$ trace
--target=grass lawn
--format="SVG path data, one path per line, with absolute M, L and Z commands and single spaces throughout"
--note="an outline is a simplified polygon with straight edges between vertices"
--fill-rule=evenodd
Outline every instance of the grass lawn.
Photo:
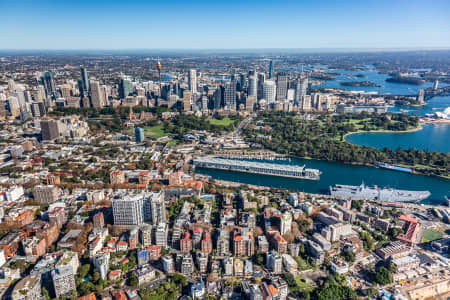
M 298 275 L 295 279 L 296 282 L 299 288 L 299 290 L 302 290 L 307 289 L 311 287 L 301 275 Z
M 427 229 L 424 234 L 422 241 L 424 243 L 436 240 L 442 237 L 442 233 L 436 230 L 431 229 Z
M 153 126 L 145 126 L 143 127 L 144 131 L 144 136 L 156 139 L 169 135 L 163 130 L 163 125 L 157 125 Z M 128 132 L 129 134 L 134 136 L 135 129 L 129 129 Z
M 233 120 L 227 117 L 226 117 L 222 119 L 221 120 L 213 118 L 209 118 L 209 122 L 214 125 L 218 125 L 227 126 L 234 123 L 237 120 Z

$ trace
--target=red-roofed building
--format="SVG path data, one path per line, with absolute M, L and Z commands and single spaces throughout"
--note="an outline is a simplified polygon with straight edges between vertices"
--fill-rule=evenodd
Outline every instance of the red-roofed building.
M 116 243 L 116 250 L 119 252 L 123 251 L 127 251 L 128 249 L 128 244 L 124 241 L 120 241 Z
M 180 241 L 180 251 L 187 253 L 191 251 L 192 251 L 192 239 L 191 239 L 189 231 L 185 231 L 183 237 Z
M 48 213 L 48 217 L 50 222 L 50 224 L 55 224 L 59 227 L 63 225 L 67 220 L 66 214 L 63 207 L 57 207 Z
M 170 174 L 169 175 L 169 185 L 174 186 L 181 186 L 183 184 L 182 177 L 182 173 L 180 172 L 175 172 Z
M 145 170 L 140 172 L 138 177 L 139 183 L 140 184 L 145 186 L 148 185 L 151 179 L 150 174 L 148 170 Z
M 154 261 L 159 259 L 161 255 L 161 251 L 162 247 L 158 245 L 152 245 L 148 247 L 147 246 L 148 259 Z
M 121 275 L 121 270 L 113 270 L 111 271 L 110 271 L 108 276 L 110 280 L 115 280 L 113 281 L 120 279 Z M 116 298 L 113 292 L 113 297 L 116 299 L 120 299 L 127 300 L 125 295 L 126 294 L 122 294 L 125 296 L 125 298 Z M 124 293 L 122 291 L 117 291 L 115 292 L 120 292 Z
M 96 297 L 94 293 L 89 293 L 91 294 L 88 294 L 78 298 L 78 300 L 96 300 Z
M 198 191 L 201 191 L 203 187 L 203 183 L 201 181 L 193 180 L 183 180 L 183 185 L 189 187 Z
M 212 251 L 212 241 L 209 232 L 205 231 L 203 237 L 201 244 L 201 252 L 206 254 L 210 254 Z
M 287 251 L 287 242 L 281 235 L 278 231 L 276 231 L 271 234 L 270 239 L 272 245 L 275 250 L 280 254 L 286 253 Z
M 412 217 L 405 215 L 400 215 L 398 219 L 404 221 L 404 225 L 403 228 L 405 232 L 404 234 L 402 233 L 398 234 L 396 238 L 410 245 L 414 244 L 416 241 L 417 234 L 419 230 L 420 225 L 418 222 L 418 220 Z
M 236 227 L 233 232 L 233 246 L 234 256 L 253 256 L 255 251 L 254 246 L 253 232 L 251 228 L 246 228 Z
M 93 216 L 93 224 L 95 228 L 105 227 L 104 226 L 104 216 L 102 212 L 99 212 Z
M 110 173 L 110 180 L 111 184 L 124 184 L 125 182 L 125 174 L 123 171 L 119 170 L 115 170 Z

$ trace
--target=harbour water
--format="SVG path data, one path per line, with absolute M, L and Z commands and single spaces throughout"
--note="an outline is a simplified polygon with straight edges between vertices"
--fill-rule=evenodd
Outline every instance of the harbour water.
M 416 149 L 450 153 L 450 125 L 446 124 L 423 124 L 423 130 L 405 133 L 378 133 L 374 132 L 370 133 L 358 133 L 349 135 L 345 138 L 350 143 L 372 147 L 380 149 L 385 148 L 389 148 L 395 150 L 399 147 L 403 149 L 408 149 L 412 148 Z
M 318 169 L 323 173 L 318 181 L 307 180 L 250 174 L 220 170 L 198 168 L 197 172 L 218 179 L 249 184 L 290 189 L 312 193 L 328 193 L 329 186 L 336 184 L 359 185 L 363 182 L 370 186 L 374 185 L 410 190 L 427 190 L 431 191 L 431 196 L 422 202 L 428 204 L 440 204 L 444 202 L 444 196 L 450 195 L 450 180 L 441 178 L 418 175 L 365 166 L 359 166 L 334 162 L 293 158 L 292 161 L 277 161 L 277 163 L 286 163 L 302 165 L 306 163 L 306 167 Z M 450 125 L 425 124 L 423 130 L 404 134 L 396 133 L 361 133 L 347 136 L 348 141 L 357 144 L 380 148 L 388 147 L 394 149 L 401 147 L 406 149 L 413 148 L 435 151 L 450 152 Z M 338 88 L 370 92 L 376 92 L 382 94 L 417 94 L 419 89 L 430 87 L 432 83 L 426 83 L 420 86 L 385 82 L 388 75 L 379 73 L 375 70 L 370 69 L 362 71 L 349 71 L 335 70 L 343 76 L 337 76 L 337 80 L 329 81 L 325 84 L 313 86 L 318 87 Z M 450 107 L 450 97 L 435 97 L 430 100 L 427 105 L 420 107 L 391 107 L 390 111 L 400 113 L 400 109 L 407 110 L 409 114 L 414 114 L 420 116 L 438 111 L 443 111 L 446 107 Z M 338 81 L 370 81 L 383 86 L 381 87 L 355 87 L 341 86 Z M 357 78 L 355 74 L 363 74 L 367 77 Z
M 380 149 L 387 147 L 394 150 L 398 148 L 407 149 L 413 148 L 417 149 L 442 152 L 450 153 L 450 124 L 424 124 L 423 129 L 419 131 L 404 133 L 359 133 L 348 135 L 346 140 L 354 144 L 368 146 Z M 419 107 L 401 107 L 397 106 L 390 108 L 390 111 L 397 113 L 401 112 L 400 109 L 407 112 L 412 115 L 424 116 L 427 114 L 444 111 L 446 107 L 450 107 L 450 96 L 444 97 L 433 97 L 426 105 Z
M 439 204 L 443 203 L 445 195 L 450 195 L 450 180 L 436 177 L 417 175 L 377 168 L 317 160 L 311 160 L 295 158 L 290 161 L 277 161 L 277 163 L 301 165 L 305 164 L 307 168 L 313 168 L 318 169 L 323 172 L 318 181 L 313 181 L 307 180 L 260 175 L 200 168 L 196 169 L 198 173 L 207 175 L 217 179 L 256 185 L 291 189 L 311 193 L 328 193 L 329 186 L 336 184 L 359 185 L 363 182 L 368 186 L 376 185 L 383 187 L 390 187 L 399 189 L 414 190 L 430 190 L 431 196 L 422 202 L 429 204 Z
M 334 76 L 337 80 L 330 80 L 322 84 L 313 86 L 313 88 L 335 88 L 368 92 L 376 92 L 379 94 L 395 94 L 402 95 L 417 94 L 419 89 L 425 89 L 433 86 L 432 82 L 426 82 L 422 85 L 414 85 L 399 83 L 386 82 L 386 79 L 390 77 L 389 75 L 380 73 L 376 70 L 368 68 L 370 69 L 358 71 L 336 70 L 329 70 L 329 72 L 337 73 L 341 74 Z M 344 86 L 339 83 L 346 81 L 369 81 L 381 86 L 379 87 L 366 86 L 362 87 Z M 356 77 L 357 74 L 362 74 L 366 77 Z M 440 86 L 447 85 L 441 83 Z

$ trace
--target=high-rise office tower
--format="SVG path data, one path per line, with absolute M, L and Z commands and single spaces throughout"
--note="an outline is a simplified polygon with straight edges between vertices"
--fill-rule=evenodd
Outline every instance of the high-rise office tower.
M 298 79 L 296 85 L 295 99 L 294 101 L 296 105 L 301 105 L 302 101 L 302 99 L 306 96 L 308 87 L 308 77 L 302 74 Z
M 271 80 L 268 80 L 264 82 L 263 87 L 263 97 L 267 102 L 269 104 L 274 103 L 276 99 L 276 86 L 275 82 Z
M 202 111 L 207 113 L 208 111 L 208 96 L 206 95 L 202 95 L 201 102 L 201 107 Z
M 166 222 L 166 211 L 164 197 L 164 192 L 159 192 L 157 193 L 144 193 L 144 220 L 147 222 L 151 221 L 152 224 L 155 225 Z
M 183 110 L 186 111 L 191 111 L 191 107 L 192 95 L 190 91 L 184 90 L 183 93 L 183 100 L 182 98 L 183 106 Z
M 31 107 L 32 113 L 34 117 L 42 117 L 46 115 L 46 109 L 44 103 L 41 101 L 37 101 L 39 102 L 32 102 Z
M 236 80 L 232 78 L 231 82 L 226 83 L 224 89 L 224 104 L 227 110 L 231 110 L 232 111 L 236 110 Z
M 104 105 L 104 93 L 102 93 L 99 82 L 91 80 L 90 85 L 91 93 L 91 97 L 92 107 L 97 108 L 102 108 Z
M 61 90 L 63 98 L 65 98 L 67 101 L 70 97 L 71 99 L 71 92 L 72 88 L 71 85 L 66 83 L 66 84 L 61 85 Z
M 133 91 L 133 89 L 131 81 L 128 79 L 121 79 L 119 93 L 120 98 L 124 99 L 125 98 L 128 96 L 132 95 Z
M 88 77 L 87 69 L 83 67 L 80 68 L 81 74 L 82 92 L 81 90 L 83 96 L 88 96 L 89 94 L 90 87 Z
M 172 86 L 170 85 L 163 85 L 161 89 L 161 96 L 164 100 L 169 101 L 172 94 Z
M 42 140 L 51 140 L 55 139 L 59 137 L 59 133 L 57 121 L 55 120 L 41 120 L 40 122 L 41 130 Z
M 247 78 L 246 74 L 240 74 L 239 79 L 239 91 L 245 91 L 245 90 L 247 86 Z
M 248 95 L 251 96 L 257 96 L 257 89 L 258 91 L 257 82 L 257 77 L 254 75 L 248 77 Z
M 321 94 L 319 93 L 312 93 L 311 96 L 311 106 L 315 108 L 320 111 L 321 109 Z
M 75 280 L 72 266 L 68 265 L 63 267 L 55 269 L 51 272 L 51 276 L 56 296 L 58 298 L 63 295 L 67 294 L 76 288 Z
M 273 66 L 273 62 L 272 59 L 269 63 L 269 79 L 272 79 L 273 77 L 273 71 L 274 73 Z
M 144 221 L 144 198 L 140 195 L 132 195 L 117 199 L 113 199 L 112 204 L 114 223 L 116 225 L 141 225 Z
M 218 86 L 216 90 L 215 90 L 213 95 L 214 99 L 214 110 L 217 110 L 221 108 L 222 107 L 223 99 L 223 90 L 222 86 Z
M 143 142 L 145 138 L 144 134 L 144 130 L 142 128 L 138 127 L 136 128 L 135 129 L 135 138 L 136 142 Z
M 258 99 L 264 98 L 263 97 L 263 87 L 265 80 L 265 74 L 263 73 L 259 73 L 257 79 L 258 77 L 257 87 L 258 85 L 258 94 L 257 92 Z
M 256 95 L 249 95 L 248 97 L 247 95 L 245 106 L 247 111 L 252 112 L 254 111 L 255 105 L 257 101 L 257 99 Z
M 190 69 L 188 76 L 188 87 L 192 94 L 197 93 L 197 77 L 196 70 L 194 69 Z
M 309 95 L 305 95 L 307 96 L 302 97 L 302 103 L 301 101 L 302 105 L 301 108 L 303 111 L 310 111 L 311 109 L 311 96 Z
M 56 99 L 56 88 L 52 73 L 50 72 L 45 72 L 43 76 L 41 77 L 41 81 L 44 87 L 45 91 L 46 97 L 53 99 Z
M 276 99 L 279 100 L 283 100 L 287 99 L 288 78 L 288 76 L 286 72 L 281 72 L 277 74 L 277 84 Z

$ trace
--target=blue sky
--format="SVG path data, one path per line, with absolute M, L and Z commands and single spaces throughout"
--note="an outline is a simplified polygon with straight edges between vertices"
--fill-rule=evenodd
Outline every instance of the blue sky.
M 23 1 L 19 0 L 0 0 L 0 49 L 115 49 L 148 48 L 199 49 L 210 48 L 354 48 L 450 48 L 450 0 L 413 0 L 305 1 L 269 1 L 265 0 L 253 1 L 235 0 L 219 1 L 193 0 L 175 1 L 79 0 L 74 1 L 56 0 Z

